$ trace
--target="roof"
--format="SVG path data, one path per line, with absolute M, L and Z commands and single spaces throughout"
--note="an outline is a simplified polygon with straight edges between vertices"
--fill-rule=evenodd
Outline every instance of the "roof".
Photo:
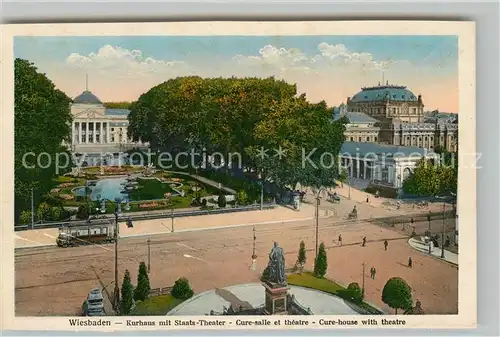
M 105 115 L 128 115 L 130 112 L 130 110 L 126 109 L 110 108 L 106 108 L 105 111 Z
M 334 115 L 334 120 L 337 120 L 344 116 L 346 116 L 349 120 L 349 122 L 354 124 L 357 123 L 374 123 L 378 122 L 377 120 L 364 113 L 358 112 L 348 112 L 344 114 L 341 114 L 338 113 Z
M 374 143 L 356 142 L 344 142 L 341 148 L 341 154 L 347 154 L 354 155 L 358 154 L 362 157 L 368 154 L 375 155 L 380 155 L 384 154 L 388 157 L 393 157 L 396 155 L 402 157 L 411 157 L 429 155 L 434 152 L 427 149 L 415 147 L 406 147 L 390 145 L 386 145 Z
M 73 101 L 74 103 L 83 104 L 102 104 L 101 100 L 91 92 L 86 90 L 87 91 L 85 91 L 74 99 Z
M 391 101 L 397 101 L 416 102 L 418 101 L 418 97 L 404 86 L 384 85 L 386 86 L 378 86 L 372 87 L 362 88 L 362 91 L 359 92 L 352 97 L 350 102 L 354 103 L 363 102 L 383 101 L 387 99 Z

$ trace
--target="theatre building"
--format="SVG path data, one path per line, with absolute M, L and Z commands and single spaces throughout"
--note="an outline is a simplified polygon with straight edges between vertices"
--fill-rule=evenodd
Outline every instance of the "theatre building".
M 90 91 L 86 90 L 74 99 L 71 105 L 71 112 L 73 119 L 72 126 L 71 151 L 78 153 L 113 153 L 122 152 L 133 148 L 146 146 L 146 144 L 132 142 L 127 133 L 128 123 L 128 115 L 130 111 L 126 109 L 114 109 L 106 108 L 99 98 Z
M 413 171 L 420 159 L 424 158 L 429 159 L 439 157 L 435 153 L 426 149 L 417 147 L 405 147 L 363 142 L 345 142 L 341 148 L 340 159 L 341 165 L 347 170 L 349 178 L 361 180 L 375 184 L 382 185 L 398 189 L 402 187 L 404 180 L 408 178 Z

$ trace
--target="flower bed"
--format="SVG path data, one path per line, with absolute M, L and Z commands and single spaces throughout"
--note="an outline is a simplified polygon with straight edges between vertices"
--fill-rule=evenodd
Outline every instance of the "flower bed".
M 150 208 L 157 207 L 160 205 L 156 202 L 151 202 L 147 203 L 143 203 L 139 204 L 139 208 Z
M 63 183 L 61 184 L 60 184 L 56 187 L 60 189 L 71 187 L 76 185 L 75 184 L 75 183 Z
M 68 194 L 59 194 L 58 197 L 64 200 L 72 200 L 76 197 L 74 195 Z

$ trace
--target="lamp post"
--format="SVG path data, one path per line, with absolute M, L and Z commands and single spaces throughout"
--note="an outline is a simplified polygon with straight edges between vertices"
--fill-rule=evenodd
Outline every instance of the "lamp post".
M 34 209 L 34 189 L 32 186 L 31 191 L 31 228 L 34 229 L 34 214 L 35 210 Z
M 444 201 L 443 203 L 443 211 L 442 226 L 441 243 L 441 258 L 445 259 L 444 258 L 445 256 L 444 249 L 444 245 L 445 227 L 445 209 L 446 205 Z
M 315 235 L 316 239 L 315 246 L 316 246 L 315 253 L 315 260 L 317 259 L 318 253 L 319 247 L 318 249 L 319 239 L 319 211 L 320 199 L 320 195 L 324 188 L 319 188 L 316 197 L 316 224 Z
M 365 291 L 365 262 L 363 262 L 362 265 L 362 297 L 364 297 Z
M 151 242 L 150 238 L 147 239 L 148 251 L 148 264 L 147 269 L 149 274 L 150 272 L 150 263 L 151 253 L 150 246 Z
M 254 226 L 253 229 L 253 246 L 252 261 L 251 270 L 255 271 L 256 269 L 256 257 L 257 259 L 256 252 L 256 231 Z
M 117 312 L 119 308 L 120 298 L 120 291 L 118 283 L 118 252 L 119 230 L 119 214 L 121 213 L 121 209 L 120 204 L 121 204 L 121 200 L 120 198 L 116 198 L 115 200 L 117 204 L 116 207 L 114 215 L 115 215 L 115 271 L 115 278 L 114 297 L 113 295 L 114 301 L 115 309 Z
M 261 188 L 260 195 L 260 210 L 263 210 L 264 196 L 263 188 L 263 184 L 262 173 L 259 173 L 259 179 Z

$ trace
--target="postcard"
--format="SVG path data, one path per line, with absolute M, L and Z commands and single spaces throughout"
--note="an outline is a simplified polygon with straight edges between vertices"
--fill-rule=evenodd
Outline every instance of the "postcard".
M 475 115 L 475 22 L 399 21 L 334 21 L 330 22 L 213 22 L 2 25 L 1 85 L 2 203 L 2 330 L 109 331 L 235 329 L 468 328 L 476 327 L 476 178 Z

